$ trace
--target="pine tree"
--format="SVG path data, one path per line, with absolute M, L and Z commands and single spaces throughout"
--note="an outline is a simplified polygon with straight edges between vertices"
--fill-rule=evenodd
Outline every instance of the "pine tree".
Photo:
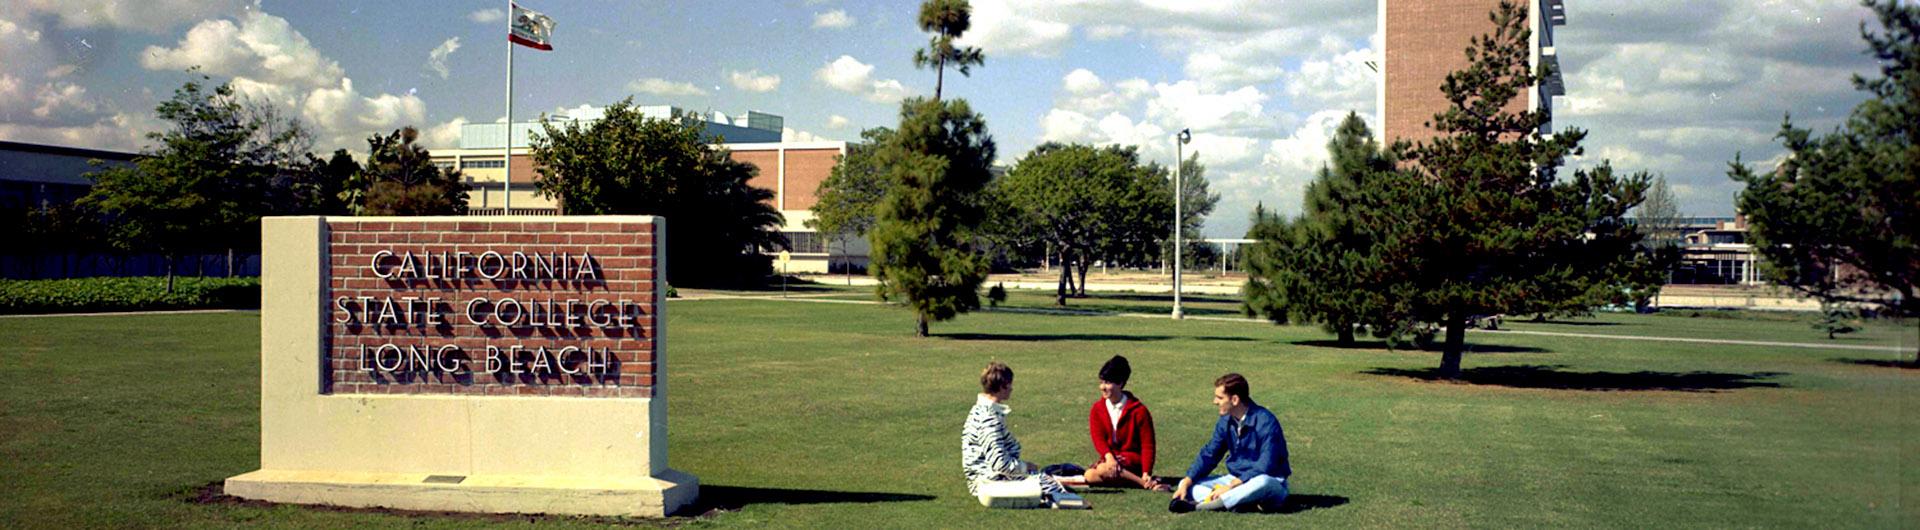
M 1784 161 L 1770 172 L 1758 173 L 1735 158 L 1729 176 L 1746 185 L 1736 204 L 1748 219 L 1751 237 L 1771 279 L 1829 304 L 1866 305 L 1895 316 L 1920 316 L 1920 288 L 1920 169 L 1920 61 L 1920 7 L 1911 2 L 1869 1 L 1883 29 L 1876 35 L 1863 23 L 1860 30 L 1873 56 L 1881 62 L 1881 77 L 1870 79 L 1856 75 L 1852 83 L 1872 96 L 1856 107 L 1843 127 L 1818 138 L 1786 121 L 1778 135 L 1789 152 Z M 1920 352 L 1917 348 L 1914 363 L 1920 366 Z
M 1378 230 L 1375 219 L 1380 211 L 1403 206 L 1381 203 L 1372 193 L 1378 175 L 1393 172 L 1395 163 L 1358 115 L 1350 112 L 1327 145 L 1330 161 L 1307 188 L 1303 214 L 1297 221 L 1288 222 L 1259 208 L 1248 238 L 1257 240 L 1249 251 L 1249 280 L 1243 291 L 1246 295 L 1245 310 L 1281 324 L 1294 320 L 1320 323 L 1343 344 L 1353 343 L 1356 328 L 1366 327 L 1384 333 L 1399 328 L 1402 316 L 1390 307 L 1391 294 L 1379 280 L 1387 265 L 1382 260 Z
M 971 6 L 967 0 L 926 0 L 921 6 L 918 18 L 918 26 L 924 31 L 934 34 L 927 48 L 916 50 L 913 60 L 917 67 L 936 69 L 936 89 L 933 100 L 941 100 L 945 68 L 952 67 L 963 75 L 970 75 L 970 67 L 983 65 L 984 59 L 982 51 L 976 47 L 957 46 L 955 42 L 970 28 Z
M 942 101 L 913 98 L 903 103 L 900 126 L 876 154 L 876 164 L 886 170 L 888 189 L 881 203 L 872 236 L 873 250 L 871 271 L 880 281 L 881 296 L 898 295 L 916 312 L 916 335 L 928 336 L 928 321 L 944 321 L 980 306 L 978 289 L 988 273 L 988 259 L 979 249 L 985 215 L 983 189 L 991 179 L 989 166 L 995 155 L 995 144 L 987 134 L 984 119 L 972 111 L 965 100 Z
M 1644 172 L 1617 178 L 1608 165 L 1578 172 L 1568 181 L 1556 176 L 1566 157 L 1579 154 L 1585 131 L 1571 128 L 1548 136 L 1542 128 L 1551 118 L 1545 110 L 1514 110 L 1514 100 L 1537 85 L 1543 74 L 1529 65 L 1530 33 L 1525 9 L 1505 0 L 1491 15 L 1495 31 L 1475 39 L 1467 50 L 1468 68 L 1448 75 L 1441 88 L 1452 105 L 1429 123 L 1440 135 L 1416 146 L 1400 143 L 1394 150 L 1409 161 L 1404 171 L 1387 174 L 1377 189 L 1390 195 L 1381 202 L 1399 208 L 1370 223 L 1385 230 L 1374 255 L 1393 266 L 1392 274 L 1383 280 L 1413 321 L 1437 324 L 1446 331 L 1439 377 L 1458 378 L 1468 324 L 1476 317 L 1533 311 L 1599 290 L 1620 289 L 1621 273 L 1641 264 L 1628 254 L 1640 240 L 1624 213 L 1639 203 L 1649 178 Z

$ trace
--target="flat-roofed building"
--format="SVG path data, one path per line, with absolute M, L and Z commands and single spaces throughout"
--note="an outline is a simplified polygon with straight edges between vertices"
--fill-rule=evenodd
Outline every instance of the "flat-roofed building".
M 86 175 L 109 167 L 131 165 L 139 155 L 132 153 L 7 141 L 0 141 L 0 209 L 40 208 L 69 204 L 86 195 L 93 183 Z M 103 165 L 95 166 L 93 160 L 100 160 Z
M 783 214 L 786 223 L 780 228 L 792 245 L 787 271 L 795 273 L 820 273 L 866 267 L 869 247 L 864 239 L 823 236 L 804 224 L 813 217 L 810 208 L 818 202 L 816 192 L 846 151 L 846 141 L 782 142 L 783 117 L 751 110 L 744 115 L 732 118 L 720 113 L 702 114 L 704 138 L 729 151 L 731 159 L 753 165 L 759 170 L 749 185 L 773 191 L 772 205 Z M 538 177 L 527 146 L 543 130 L 539 123 L 516 123 L 513 128 L 515 141 L 510 160 L 503 160 L 506 124 L 473 124 L 463 127 L 459 149 L 432 149 L 431 156 L 437 166 L 460 169 L 469 186 L 469 208 L 474 215 L 502 215 L 503 196 L 510 193 L 513 215 L 553 215 L 561 213 L 555 200 L 536 196 L 534 182 Z M 672 107 L 646 106 L 636 108 L 652 119 L 688 114 Z M 502 190 L 506 163 L 513 164 L 511 189 Z

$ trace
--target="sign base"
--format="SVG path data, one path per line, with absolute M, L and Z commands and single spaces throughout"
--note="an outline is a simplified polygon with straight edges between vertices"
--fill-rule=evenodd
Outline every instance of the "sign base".
M 630 479 L 539 476 L 481 476 L 465 477 L 402 473 L 362 473 L 315 471 L 260 470 L 229 478 L 225 483 L 226 495 L 282 503 L 434 511 L 654 517 L 666 517 L 693 501 L 697 493 L 697 479 L 692 475 L 670 469 L 651 478 Z

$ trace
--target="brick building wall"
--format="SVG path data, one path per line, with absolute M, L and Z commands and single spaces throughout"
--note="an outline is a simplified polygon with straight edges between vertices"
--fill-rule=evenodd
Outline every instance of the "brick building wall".
M 1436 115 L 1451 106 L 1440 89 L 1448 74 L 1468 67 L 1465 51 L 1475 37 L 1491 33 L 1495 27 L 1488 16 L 1499 7 L 1500 0 L 1433 0 L 1403 1 L 1381 0 L 1381 29 L 1385 43 L 1382 96 L 1379 103 L 1383 118 L 1383 138 L 1389 143 L 1397 140 L 1422 141 L 1437 135 L 1427 124 Z M 1535 90 L 1520 93 L 1507 107 L 1517 113 L 1531 108 Z M 1534 29 L 1537 47 L 1542 30 L 1540 13 L 1531 13 L 1529 26 Z M 1531 12 L 1546 8 L 1540 0 L 1521 1 Z
M 412 221 L 399 218 L 327 218 L 323 294 L 326 327 L 322 348 L 324 392 L 336 394 L 421 394 L 652 397 L 656 343 L 662 322 L 656 282 L 663 225 L 643 217 L 618 220 L 491 221 L 480 218 Z

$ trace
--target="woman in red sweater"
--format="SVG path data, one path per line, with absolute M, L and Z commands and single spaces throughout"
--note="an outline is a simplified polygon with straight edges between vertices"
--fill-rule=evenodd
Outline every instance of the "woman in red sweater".
M 1085 482 L 1090 485 L 1134 487 L 1165 492 L 1168 488 L 1154 479 L 1151 474 L 1155 456 L 1155 437 L 1152 417 L 1145 405 L 1124 389 L 1131 375 L 1130 365 L 1125 357 L 1116 355 L 1103 366 L 1099 373 L 1101 397 L 1094 402 L 1089 413 L 1089 431 L 1098 460 L 1085 474 Z

